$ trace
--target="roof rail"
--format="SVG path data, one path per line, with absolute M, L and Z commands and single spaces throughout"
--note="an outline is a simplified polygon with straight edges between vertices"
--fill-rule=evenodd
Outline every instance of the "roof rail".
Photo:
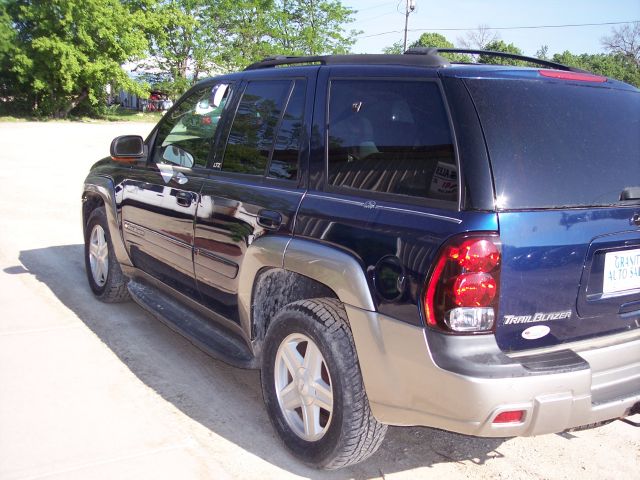
M 586 71 L 581 69 L 554 62 L 526 56 L 522 55 L 496 51 L 473 49 L 441 48 L 427 47 L 413 47 L 404 52 L 405 54 L 412 55 L 433 55 L 439 53 L 448 53 L 471 54 L 482 55 L 520 60 L 526 62 L 531 63 L 558 70 L 586 73 Z
M 319 63 L 323 65 L 327 63 L 327 56 L 289 56 L 280 55 L 276 56 L 267 57 L 246 67 L 245 70 L 251 70 L 274 67 L 281 65 L 289 65 L 307 63 Z
M 413 56 L 409 55 L 366 54 L 332 55 L 310 56 L 278 56 L 268 57 L 260 61 L 254 63 L 246 67 L 245 70 L 252 70 L 270 68 L 278 66 L 304 64 L 338 65 L 355 64 L 388 65 L 400 65 L 438 67 L 443 67 L 450 66 L 450 62 L 445 58 L 438 55 L 437 50 L 428 55 Z

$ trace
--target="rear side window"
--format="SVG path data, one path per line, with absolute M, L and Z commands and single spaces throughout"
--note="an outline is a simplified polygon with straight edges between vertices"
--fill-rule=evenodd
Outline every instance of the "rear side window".
M 229 135 L 222 166 L 223 171 L 251 174 L 264 175 L 276 136 L 278 124 L 291 88 L 291 80 L 279 80 L 277 81 L 257 81 L 249 83 L 240 101 Z
M 435 82 L 403 80 L 332 80 L 330 90 L 328 144 L 328 184 L 335 187 L 344 187 L 383 193 L 451 201 L 458 201 L 458 176 L 449 124 L 439 87 Z
M 467 83 L 477 108 L 486 138 L 493 170 L 498 209 L 521 209 L 602 206 L 617 204 L 624 188 L 640 186 L 640 93 L 585 84 L 533 80 L 467 79 Z

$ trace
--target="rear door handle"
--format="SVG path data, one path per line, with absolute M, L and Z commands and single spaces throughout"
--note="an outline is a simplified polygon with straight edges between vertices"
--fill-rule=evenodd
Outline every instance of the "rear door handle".
M 275 230 L 279 228 L 282 223 L 282 217 L 280 213 L 275 211 L 267 210 L 263 209 L 258 212 L 257 223 L 265 228 Z
M 190 207 L 193 202 L 193 198 L 194 194 L 190 192 L 181 191 L 176 193 L 176 202 L 181 206 L 186 207 Z

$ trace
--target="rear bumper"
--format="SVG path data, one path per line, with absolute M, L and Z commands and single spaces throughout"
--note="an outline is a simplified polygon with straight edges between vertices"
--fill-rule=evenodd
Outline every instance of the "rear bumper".
M 374 416 L 383 423 L 398 425 L 424 425 L 471 435 L 493 437 L 528 436 L 555 432 L 625 416 L 640 400 L 640 332 L 610 339 L 609 343 L 546 355 L 510 358 L 500 352 L 492 336 L 467 337 L 458 344 L 449 340 L 462 337 L 444 337 L 375 313 L 347 306 L 347 312 L 352 329 L 366 390 Z M 520 423 L 494 424 L 493 419 L 503 411 L 523 410 L 526 414 Z

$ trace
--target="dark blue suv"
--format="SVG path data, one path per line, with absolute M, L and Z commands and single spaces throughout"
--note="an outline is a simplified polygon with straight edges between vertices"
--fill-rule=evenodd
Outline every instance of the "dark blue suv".
M 594 425 L 640 412 L 640 91 L 624 83 L 536 59 L 519 58 L 538 66 L 452 65 L 432 48 L 399 55 L 365 55 L 267 59 L 241 72 L 201 81 L 182 97 L 147 137 L 116 137 L 110 156 L 94 165 L 84 185 L 83 210 L 88 281 L 95 295 L 106 302 L 133 299 L 212 356 L 243 368 L 261 368 L 264 398 L 272 423 L 290 452 L 316 467 L 337 468 L 363 460 L 378 449 L 388 425 L 424 425 L 472 435 L 499 437 L 541 434 Z

